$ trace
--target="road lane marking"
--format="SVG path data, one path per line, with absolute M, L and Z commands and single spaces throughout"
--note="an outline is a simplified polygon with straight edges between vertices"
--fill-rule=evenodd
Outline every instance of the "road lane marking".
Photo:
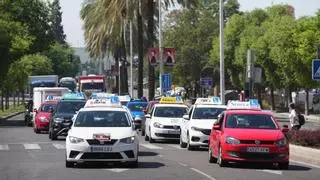
M 186 167 L 189 165 L 179 162 L 179 165 Z
M 179 146 L 181 145 L 168 144 L 167 145 L 167 146 L 172 147 L 178 149 L 184 149 Z
M 142 146 L 149 149 L 164 149 L 162 147 L 150 144 L 139 144 Z
M 215 178 L 199 170 L 195 168 L 189 168 L 192 170 L 206 177 L 211 180 L 217 180 Z
M 56 144 L 51 144 L 57 149 L 66 149 L 65 144 L 58 144 L 54 143 Z
M 23 144 L 24 148 L 28 150 L 32 150 L 41 149 L 41 147 L 37 144 Z
M 0 151 L 8 151 L 9 150 L 9 146 L 7 145 L 0 145 Z
M 310 164 L 299 161 L 291 160 L 290 158 L 290 162 L 296 163 L 297 164 L 301 164 L 306 166 L 320 169 L 320 166 L 312 164 Z
M 282 175 L 282 171 L 273 170 L 269 170 L 265 169 L 266 170 L 256 170 L 258 171 L 270 173 L 280 175 Z
M 118 173 L 123 172 L 128 170 L 130 169 L 122 169 L 118 168 L 114 168 L 112 169 L 104 169 L 106 170 Z

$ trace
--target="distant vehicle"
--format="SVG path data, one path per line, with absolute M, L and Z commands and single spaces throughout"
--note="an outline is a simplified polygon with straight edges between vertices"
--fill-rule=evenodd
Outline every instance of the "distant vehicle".
M 49 100 L 42 103 L 39 109 L 36 110 L 35 120 L 34 131 L 35 133 L 39 133 L 41 131 L 48 131 L 49 129 L 49 123 L 51 118 L 51 114 L 55 109 L 58 102 L 58 99 L 54 100 Z
M 29 76 L 29 85 L 28 90 L 31 96 L 33 93 L 33 88 L 38 87 L 57 87 L 58 85 L 58 76 L 56 75 L 41 75 L 37 76 Z
M 94 92 L 105 92 L 106 90 L 106 81 L 105 76 L 101 75 L 89 75 L 87 76 L 80 76 L 79 79 L 79 90 L 80 92 L 84 92 L 89 96 Z
M 143 110 L 147 107 L 148 103 L 149 102 L 141 101 L 130 101 L 132 102 L 128 102 L 126 106 L 129 108 L 132 115 L 134 119 L 134 122 L 138 130 L 139 129 L 141 128 L 142 118 L 144 117 L 144 113 Z
M 75 79 L 71 77 L 64 77 L 60 79 L 59 83 L 59 87 L 65 87 L 69 89 L 74 92 L 75 90 L 76 92 L 77 84 L 77 83 Z

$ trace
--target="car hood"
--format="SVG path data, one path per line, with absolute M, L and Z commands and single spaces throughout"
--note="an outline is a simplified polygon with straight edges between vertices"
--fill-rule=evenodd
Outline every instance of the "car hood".
M 138 111 L 132 111 L 132 115 L 135 119 L 136 116 L 140 116 L 142 118 L 144 116 L 144 112 Z
M 122 128 L 116 127 L 72 127 L 70 131 L 68 132 L 68 136 L 79 137 L 77 138 L 88 139 L 93 139 L 93 135 L 96 134 L 101 134 L 110 135 L 110 138 L 113 139 L 119 139 L 128 137 L 135 136 L 135 131 L 132 130 L 132 127 L 120 127 Z
M 191 120 L 190 123 L 190 127 L 196 127 L 202 129 L 212 129 L 214 122 L 218 120 L 214 119 L 207 119 L 209 120 L 205 119 L 207 120 L 201 119 L 197 120 Z
M 230 136 L 236 138 L 240 140 L 258 140 L 273 141 L 278 140 L 284 138 L 284 136 L 282 132 L 278 129 L 273 130 L 265 129 L 235 129 L 227 128 L 229 129 L 224 129 L 225 133 L 224 134 L 225 137 Z
M 162 118 L 164 117 L 155 117 L 151 120 L 154 122 L 157 122 L 163 125 L 178 125 L 180 126 L 182 122 L 182 118 L 172 118 L 168 117 Z
M 45 117 L 48 119 L 50 119 L 51 115 L 51 113 L 45 112 L 38 112 L 36 116 L 36 118 Z

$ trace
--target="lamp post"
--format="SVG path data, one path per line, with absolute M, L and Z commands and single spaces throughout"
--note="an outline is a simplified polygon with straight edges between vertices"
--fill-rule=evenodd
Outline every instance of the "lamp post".
M 224 30 L 223 32 L 224 27 L 224 23 L 223 10 L 224 6 L 223 4 L 223 0 L 220 0 L 220 13 L 219 11 L 220 17 L 220 95 L 221 101 L 224 105 L 225 103 L 225 80 L 224 63 Z
M 163 54 L 162 49 L 162 17 L 161 4 L 161 0 L 158 0 L 159 16 L 159 53 L 160 69 L 160 75 L 159 79 L 160 89 L 160 95 L 163 95 L 162 84 L 163 78 L 162 80 L 161 76 L 164 72 Z

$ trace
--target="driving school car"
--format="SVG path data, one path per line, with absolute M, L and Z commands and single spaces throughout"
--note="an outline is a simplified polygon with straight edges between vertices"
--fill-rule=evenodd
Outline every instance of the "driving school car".
M 68 133 L 66 140 L 66 167 L 73 167 L 75 162 L 76 163 L 97 161 L 118 162 L 124 162 L 131 167 L 136 167 L 138 164 L 138 151 L 139 143 L 137 134 L 134 128 L 133 120 L 128 109 L 122 107 L 121 103 L 113 97 L 109 100 L 88 100 L 84 108 L 80 110 L 75 119 L 71 129 Z
M 228 162 L 257 162 L 274 163 L 278 164 L 278 167 L 282 169 L 288 169 L 289 163 L 289 144 L 284 134 L 289 131 L 287 126 L 285 126 L 281 129 L 273 117 L 271 113 L 261 110 L 259 103 L 255 100 L 251 100 L 247 102 L 237 101 L 230 101 L 226 110 L 219 116 L 218 121 L 213 127 L 210 135 L 209 146 L 209 162 L 217 162 L 222 167 L 228 165 Z
M 178 140 L 180 137 L 180 128 L 182 121 L 183 115 L 186 114 L 188 107 L 184 105 L 182 99 L 179 97 L 162 97 L 159 104 L 155 104 L 150 114 L 145 115 L 146 119 L 145 126 L 145 139 L 151 143 L 152 143 L 156 140 L 163 140 L 174 139 Z

